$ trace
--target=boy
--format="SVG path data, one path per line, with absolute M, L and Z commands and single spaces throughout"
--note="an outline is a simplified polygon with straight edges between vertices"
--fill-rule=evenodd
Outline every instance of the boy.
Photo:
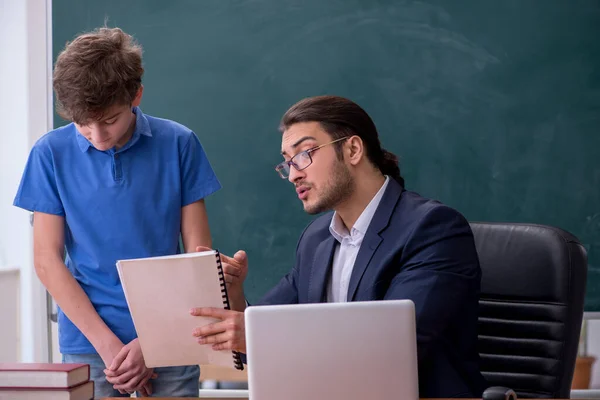
M 128 396 L 135 391 L 141 396 L 198 397 L 199 366 L 146 368 L 115 265 L 118 259 L 158 256 L 178 253 L 180 233 L 185 251 L 194 251 L 197 246 L 212 246 L 204 199 L 221 187 L 196 135 L 184 126 L 171 121 L 144 115 L 138 107 L 142 98 L 142 50 L 129 35 L 117 28 L 102 28 L 78 37 L 66 46 L 57 59 L 53 79 L 58 114 L 72 123 L 43 135 L 32 149 L 13 205 L 34 212 L 34 264 L 38 276 L 59 306 L 59 343 L 64 362 L 81 362 L 90 364 L 96 397 Z

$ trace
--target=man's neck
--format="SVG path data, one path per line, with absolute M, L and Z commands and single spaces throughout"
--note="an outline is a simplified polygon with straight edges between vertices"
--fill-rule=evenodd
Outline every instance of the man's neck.
M 349 232 L 365 209 L 381 188 L 385 182 L 385 177 L 378 170 L 376 174 L 369 174 L 369 176 L 361 176 L 356 178 L 354 191 L 350 197 L 347 200 L 335 207 L 335 211 L 341 219 Z

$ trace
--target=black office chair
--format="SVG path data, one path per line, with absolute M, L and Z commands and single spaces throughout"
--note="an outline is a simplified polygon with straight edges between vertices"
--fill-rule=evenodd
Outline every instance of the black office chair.
M 576 237 L 565 231 L 554 227 L 526 224 L 490 223 L 471 223 L 482 270 L 479 324 L 479 348 L 482 372 L 490 386 L 511 388 L 521 398 L 569 398 L 577 351 L 582 320 L 587 276 L 587 252 Z M 490 393 L 500 391 L 491 387 L 483 396 L 491 399 Z

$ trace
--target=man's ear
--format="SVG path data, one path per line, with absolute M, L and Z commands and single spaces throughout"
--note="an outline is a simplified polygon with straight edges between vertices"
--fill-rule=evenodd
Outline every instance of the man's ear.
M 132 107 L 138 107 L 141 103 L 142 98 L 143 94 L 143 85 L 140 85 L 140 87 L 137 92 L 132 102 Z
M 355 135 L 349 138 L 345 144 L 346 151 L 346 155 L 349 163 L 354 166 L 358 164 L 366 155 L 363 141 L 360 137 Z

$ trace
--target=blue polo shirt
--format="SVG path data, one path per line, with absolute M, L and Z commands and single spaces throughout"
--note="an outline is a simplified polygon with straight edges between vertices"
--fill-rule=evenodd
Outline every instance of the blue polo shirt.
M 116 335 L 125 344 L 137 337 L 120 282 L 115 263 L 120 259 L 169 255 L 178 253 L 178 248 L 181 224 L 181 208 L 206 197 L 221 187 L 197 136 L 189 129 L 175 122 L 144 115 L 139 108 L 134 108 L 136 123 L 134 132 L 127 144 L 118 150 L 99 151 L 70 124 L 52 131 L 40 138 L 31 150 L 13 205 L 29 210 L 58 215 L 65 217 L 65 229 L 66 265 L 86 293 L 99 315 Z M 90 343 L 71 321 L 59 310 L 59 341 L 61 354 L 97 353 Z

